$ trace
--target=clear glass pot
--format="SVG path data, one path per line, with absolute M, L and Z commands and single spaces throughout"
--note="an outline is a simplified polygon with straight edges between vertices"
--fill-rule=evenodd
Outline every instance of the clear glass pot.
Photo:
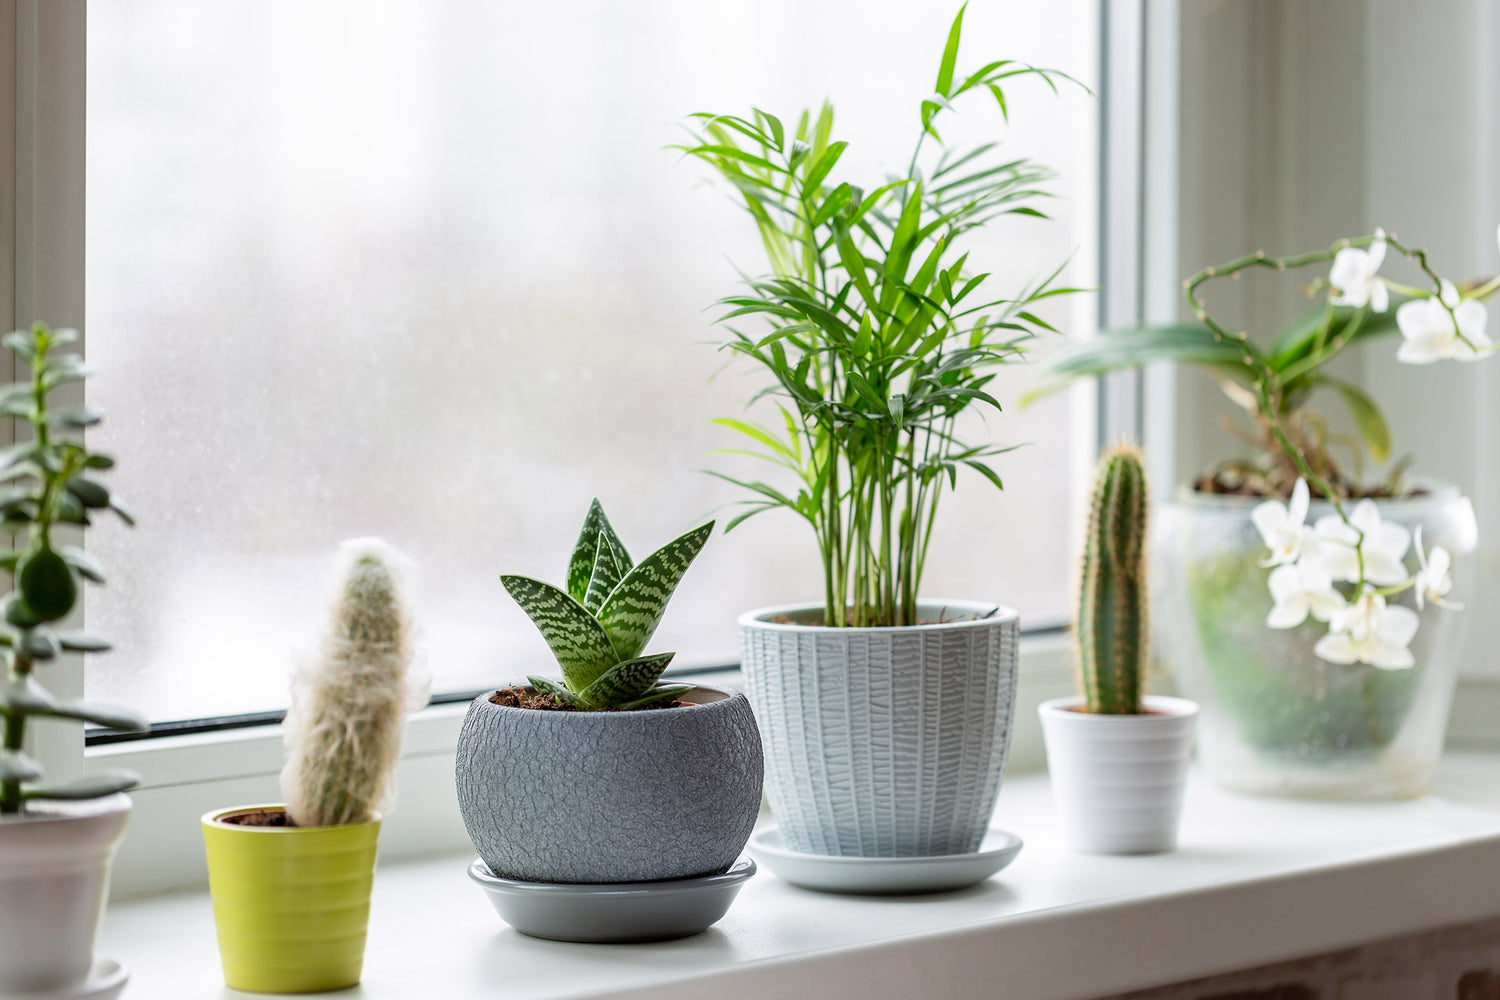
M 1258 500 L 1181 492 L 1177 501 L 1154 506 L 1151 544 L 1154 629 L 1159 662 L 1174 674 L 1181 693 L 1200 704 L 1199 746 L 1202 763 L 1220 785 L 1263 794 L 1370 799 L 1414 797 L 1425 792 L 1443 745 L 1466 621 L 1475 611 L 1426 606 L 1412 650 L 1417 665 L 1410 670 L 1382 670 L 1365 664 L 1339 665 L 1319 659 L 1312 650 L 1328 626 L 1311 620 L 1292 630 L 1272 630 L 1264 623 L 1272 605 L 1262 561 L 1268 552 L 1249 516 Z M 1383 519 L 1422 531 L 1423 546 L 1443 545 L 1453 555 L 1453 601 L 1469 605 L 1474 586 L 1477 525 L 1470 501 L 1448 486 L 1413 498 L 1377 502 Z M 1313 503 L 1308 523 L 1334 511 L 1326 501 Z M 1389 600 L 1415 607 L 1410 591 Z M 1406 566 L 1416 568 L 1415 546 L 1407 552 Z

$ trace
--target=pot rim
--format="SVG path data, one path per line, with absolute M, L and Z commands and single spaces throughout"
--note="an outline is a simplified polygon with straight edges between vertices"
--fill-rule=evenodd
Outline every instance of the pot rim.
M 373 819 L 360 823 L 345 824 L 336 826 L 304 827 L 284 827 L 248 826 L 224 822 L 222 817 L 248 812 L 272 810 L 285 810 L 285 803 L 277 802 L 215 808 L 201 816 L 202 826 L 248 834 L 281 835 L 311 835 L 333 830 L 356 829 L 380 824 L 384 815 L 377 811 Z
M 989 613 L 982 617 L 965 619 L 956 621 L 897 626 L 853 626 L 834 628 L 819 624 L 814 625 L 791 622 L 772 622 L 764 619 L 780 615 L 791 615 L 799 612 L 822 611 L 824 606 L 821 602 L 807 602 L 764 607 L 742 613 L 737 620 L 738 626 L 790 632 L 808 632 L 869 635 L 876 634 L 903 634 L 985 627 L 1019 621 L 1019 612 L 1014 608 L 993 602 L 951 599 L 919 599 L 918 606 L 964 609 L 974 614 Z
M 1170 499 L 1157 502 L 1164 506 L 1247 512 L 1270 498 L 1196 492 L 1189 484 L 1179 484 Z M 1369 498 L 1381 509 L 1413 510 L 1432 505 L 1444 504 L 1467 499 L 1457 484 L 1437 480 L 1413 479 L 1411 484 L 1429 490 L 1425 495 L 1390 498 Z M 1332 512 L 1333 504 L 1325 499 L 1313 499 L 1309 511 Z
M 1087 701 L 1083 696 L 1073 695 L 1050 699 L 1041 703 L 1038 709 L 1040 717 L 1080 721 L 1087 720 L 1084 724 L 1095 725 L 1134 726 L 1168 723 L 1193 718 L 1199 714 L 1200 708 L 1196 702 L 1181 697 L 1157 695 L 1147 695 L 1142 698 L 1143 705 L 1162 714 L 1123 714 L 1097 715 L 1073 710 Z
M 733 701 L 736 697 L 745 698 L 742 691 L 710 684 L 693 682 L 684 677 L 683 683 L 693 683 L 694 688 L 721 694 L 723 697 L 703 703 L 690 703 L 686 709 L 656 710 L 623 712 L 615 711 L 544 711 L 497 704 L 489 700 L 502 687 L 531 687 L 524 680 L 494 688 L 487 688 L 475 697 L 470 706 L 485 706 L 485 710 L 505 712 L 521 712 L 553 719 L 582 719 L 662 717 L 669 718 L 679 712 L 704 709 L 716 709 Z
M 94 819 L 133 811 L 133 801 L 122 791 L 98 798 L 78 801 L 62 800 L 35 800 L 46 804 L 48 812 L 29 812 L 24 810 L 18 814 L 0 815 L 0 826 L 18 826 L 46 822 L 74 822 Z

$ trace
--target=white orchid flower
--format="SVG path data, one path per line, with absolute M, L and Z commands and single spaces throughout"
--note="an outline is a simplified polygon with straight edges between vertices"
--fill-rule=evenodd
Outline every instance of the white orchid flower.
M 1304 479 L 1298 479 L 1288 504 L 1275 500 L 1268 500 L 1256 506 L 1250 517 L 1272 554 L 1262 563 L 1263 567 L 1292 563 L 1298 559 L 1305 543 L 1312 541 L 1312 532 L 1305 526 L 1310 500 L 1308 487 Z
M 1445 280 L 1441 282 L 1440 296 L 1406 302 L 1397 309 L 1396 320 L 1404 341 L 1396 354 L 1398 361 L 1413 364 L 1428 364 L 1447 358 L 1468 361 L 1478 360 L 1486 354 L 1492 343 L 1486 332 L 1487 310 L 1484 304 L 1474 299 L 1462 300 L 1452 282 Z
M 1267 618 L 1266 625 L 1274 629 L 1289 629 L 1298 626 L 1310 615 L 1320 621 L 1328 621 L 1348 607 L 1345 600 L 1333 586 L 1332 578 L 1323 567 L 1314 561 L 1304 559 L 1294 565 L 1280 565 L 1269 576 L 1269 589 L 1275 603 Z
M 1323 567 L 1334 580 L 1360 582 L 1362 562 L 1364 581 L 1379 585 L 1393 585 L 1407 582 L 1408 576 L 1403 562 L 1410 540 L 1409 531 L 1401 525 L 1382 521 L 1376 504 L 1367 498 L 1356 505 L 1350 515 L 1348 524 L 1335 514 L 1322 517 L 1316 523 L 1315 529 L 1320 542 L 1319 557 Z
M 1316 644 L 1314 651 L 1322 659 L 1339 664 L 1366 663 L 1381 669 L 1393 670 L 1412 668 L 1416 663 L 1408 647 L 1417 633 L 1419 622 L 1417 612 L 1400 605 L 1387 605 L 1385 598 L 1372 587 L 1366 586 L 1353 602 L 1330 621 L 1331 632 Z
M 1389 292 L 1385 280 L 1377 275 L 1387 249 L 1384 230 L 1377 228 L 1374 241 L 1365 249 L 1347 247 L 1336 253 L 1328 279 L 1332 290 L 1329 301 L 1334 305 L 1360 307 L 1369 306 L 1379 313 L 1385 312 L 1389 305 Z
M 1424 553 L 1421 538 L 1421 528 L 1417 527 L 1415 537 L 1415 549 L 1420 568 L 1413 581 L 1414 593 L 1418 609 L 1422 609 L 1428 602 L 1447 609 L 1461 610 L 1463 605 L 1446 599 L 1453 589 L 1451 554 L 1442 546 L 1436 545 Z

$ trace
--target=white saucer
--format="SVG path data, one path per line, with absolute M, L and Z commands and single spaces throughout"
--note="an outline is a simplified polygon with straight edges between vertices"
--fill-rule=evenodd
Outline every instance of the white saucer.
M 776 875 L 795 885 L 828 892 L 863 894 L 906 894 L 955 890 L 977 884 L 1007 866 L 1019 852 L 1023 843 L 1018 836 L 1000 829 L 990 828 L 976 853 L 904 858 L 868 858 L 815 855 L 792 851 L 786 847 L 779 828 L 773 825 L 755 832 L 748 846 Z
M 0 994 L 0 1000 L 115 1000 L 123 990 L 129 977 L 129 968 L 112 959 L 96 958 L 84 983 L 72 988 L 15 994 Z

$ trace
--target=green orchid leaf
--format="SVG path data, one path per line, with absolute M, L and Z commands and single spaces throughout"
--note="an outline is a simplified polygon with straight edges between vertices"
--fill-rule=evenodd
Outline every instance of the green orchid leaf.
M 1271 344 L 1268 354 L 1272 367 L 1279 373 L 1300 362 L 1312 352 L 1328 312 L 1327 306 L 1319 306 L 1306 313 L 1281 333 Z M 1395 320 L 1396 306 L 1406 297 L 1393 297 L 1390 307 L 1385 313 L 1376 313 L 1366 310 L 1356 329 L 1348 334 L 1344 333 L 1360 310 L 1348 306 L 1334 307 L 1328 341 L 1345 334 L 1351 343 L 1370 337 L 1392 333 L 1398 329 Z
M 625 703 L 619 706 L 620 710 L 627 711 L 648 708 L 661 703 L 676 700 L 681 695 L 694 688 L 693 684 L 670 684 L 657 687 L 641 697 Z
M 1328 387 L 1340 393 L 1349 409 L 1361 438 L 1375 460 L 1382 463 L 1389 460 L 1391 453 L 1391 438 L 1388 424 L 1374 399 L 1355 385 L 1326 376 L 1318 376 L 1315 384 Z
M 541 692 L 552 696 L 562 703 L 578 708 L 587 708 L 577 694 L 569 689 L 563 684 L 549 678 L 534 676 L 528 676 L 528 681 L 533 688 Z
M 620 659 L 605 628 L 582 604 L 555 586 L 525 576 L 501 576 L 503 585 L 541 633 L 557 660 L 568 686 L 575 690 L 582 690 Z
M 34 786 L 23 791 L 22 795 L 25 800 L 85 800 L 99 798 L 136 787 L 140 784 L 140 776 L 132 771 L 120 769 L 92 773 L 60 784 Z
M 715 523 L 711 521 L 678 537 L 644 559 L 627 573 L 601 608 L 598 619 L 620 659 L 631 659 L 639 656 L 659 624 L 668 602 L 687 569 L 711 535 Z
M 614 707 L 639 697 L 649 690 L 658 680 L 675 655 L 670 652 L 637 658 L 616 664 L 580 693 L 583 700 L 593 706 L 602 707 Z
M 620 581 L 623 574 L 608 533 L 602 532 L 598 535 L 595 562 L 583 602 L 585 609 L 592 614 L 597 614 L 606 599 Z
M 1038 366 L 1043 372 L 1056 377 L 1071 378 L 1100 375 L 1119 370 L 1134 368 L 1155 361 L 1172 361 L 1233 368 L 1243 368 L 1243 354 L 1239 347 L 1219 341 L 1207 327 L 1192 325 L 1174 325 L 1130 328 L 1107 332 L 1093 338 L 1068 344 L 1049 354 Z
M 598 539 L 602 536 L 608 537 L 620 567 L 619 575 L 623 576 L 631 568 L 631 561 L 626 548 L 607 518 L 599 500 L 595 497 L 591 503 L 570 560 L 567 581 L 568 592 L 578 603 L 583 603 L 593 574 L 598 548 Z
M 22 751 L 14 750 L 0 751 L 0 782 L 28 782 L 38 780 L 43 774 L 40 764 Z

